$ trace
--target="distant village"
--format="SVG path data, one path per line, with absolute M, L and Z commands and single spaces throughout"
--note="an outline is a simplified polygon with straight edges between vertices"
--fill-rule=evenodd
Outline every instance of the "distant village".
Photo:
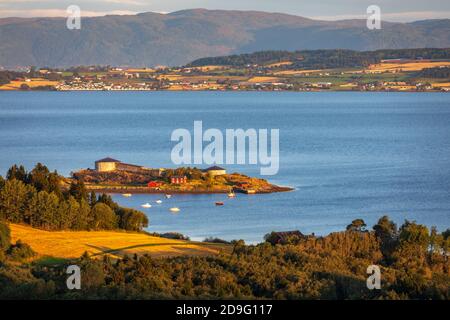
M 300 70 L 289 67 L 290 61 L 259 65 L 251 64 L 239 68 L 228 66 L 215 65 L 196 67 L 171 67 L 160 66 L 152 68 L 107 67 L 97 66 L 77 67 L 65 69 L 53 69 L 49 68 L 33 69 L 28 69 L 21 72 L 10 73 L 10 79 L 2 82 L 0 77 L 0 90 L 46 90 L 69 91 L 154 91 L 158 90 L 179 91 L 360 91 L 450 91 L 450 78 L 435 78 L 420 74 L 423 70 L 436 69 L 450 69 L 450 61 L 436 60 L 423 60 L 394 59 L 382 61 L 364 68 L 308 70 Z

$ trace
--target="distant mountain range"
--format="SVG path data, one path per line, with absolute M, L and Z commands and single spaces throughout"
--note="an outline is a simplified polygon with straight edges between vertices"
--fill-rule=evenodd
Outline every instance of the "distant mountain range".
M 420 21 L 409 23 L 399 23 L 383 22 L 381 30 L 368 30 L 364 20 L 321 21 L 285 14 L 250 11 L 213 11 L 201 9 L 179 11 L 169 14 L 147 13 L 125 16 L 111 16 L 83 18 L 81 30 L 67 30 L 65 18 L 8 18 L 0 19 L 0 66 L 12 67 L 29 65 L 57 67 L 81 65 L 147 66 L 164 65 L 172 66 L 185 64 L 201 57 L 218 56 L 268 50 L 344 49 L 363 50 L 416 48 L 439 48 L 450 47 L 450 19 Z

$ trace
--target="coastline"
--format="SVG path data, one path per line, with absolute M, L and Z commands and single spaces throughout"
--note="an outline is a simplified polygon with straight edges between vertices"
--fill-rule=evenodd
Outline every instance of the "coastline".
M 446 93 L 450 92 L 450 90 L 436 90 L 438 89 L 430 90 L 351 90 L 341 89 L 337 90 L 331 89 L 323 89 L 301 90 L 285 90 L 281 89 L 277 90 L 216 90 L 200 89 L 196 90 L 164 89 L 113 89 L 109 90 L 99 89 L 66 89 L 60 90 L 58 89 L 54 90 L 34 89 L 30 90 L 12 89 L 0 89 L 0 92 L 295 92 L 299 93 L 310 92 L 384 92 L 389 93 L 393 92 L 410 93 Z
M 88 191 L 93 191 L 97 193 L 116 194 L 127 194 L 125 193 L 134 194 L 225 194 L 229 193 L 229 190 L 158 190 L 145 187 L 131 187 L 127 186 L 119 187 L 95 187 L 87 185 L 86 187 Z M 236 189 L 233 191 L 237 193 L 248 194 L 266 194 L 282 192 L 288 192 L 296 190 L 292 187 L 280 186 L 274 186 L 269 190 L 260 191 L 256 191 L 253 193 L 248 193 L 241 190 Z

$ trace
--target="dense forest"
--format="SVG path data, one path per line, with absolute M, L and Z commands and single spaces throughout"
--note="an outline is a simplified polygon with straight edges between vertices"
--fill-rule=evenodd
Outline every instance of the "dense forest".
M 8 170 L 6 180 L 0 176 L 0 219 L 13 223 L 24 223 L 36 228 L 47 230 L 100 230 L 123 229 L 133 231 L 139 231 L 148 226 L 148 217 L 143 213 L 133 209 L 123 208 L 113 201 L 110 196 L 104 194 L 97 196 L 94 192 L 88 193 L 82 180 L 72 180 L 68 187 L 64 187 L 63 178 L 56 172 L 50 172 L 47 167 L 39 163 L 28 173 L 23 166 L 15 165 Z
M 366 231 L 364 221 L 359 219 L 350 224 L 346 231 L 334 233 L 324 237 L 291 237 L 280 243 L 271 243 L 269 234 L 266 242 L 256 245 L 247 245 L 241 240 L 232 242 L 233 250 L 231 254 L 202 257 L 152 258 L 146 255 L 113 260 L 107 256 L 100 259 L 95 259 L 85 254 L 77 260 L 55 265 L 17 264 L 33 254 L 26 244 L 9 245 L 9 231 L 6 225 L 0 224 L 0 299 L 205 299 L 430 299 L 448 300 L 450 296 L 450 280 L 449 261 L 450 229 L 440 234 L 433 228 L 430 232 L 425 226 L 407 221 L 399 228 L 387 217 L 382 217 L 371 231 Z M 81 290 L 68 290 L 66 286 L 67 266 L 77 264 L 81 269 Z M 369 290 L 366 285 L 368 265 L 379 265 L 381 272 L 381 289 Z
M 388 50 L 366 51 L 340 50 L 341 49 L 329 50 L 311 50 L 288 52 L 290 51 L 264 51 L 247 54 L 234 55 L 219 57 L 213 57 L 198 59 L 187 65 L 193 67 L 211 65 L 225 65 L 239 67 L 243 67 L 247 65 L 261 65 L 279 62 L 289 61 L 293 63 L 289 68 L 315 69 L 334 68 L 364 67 L 388 59 L 450 59 L 450 48 L 444 49 L 408 49 Z
M 16 78 L 23 76 L 24 74 L 23 72 L 7 71 L 0 71 L 0 86 L 6 84 L 10 83 L 10 81 Z
M 254 246 L 248 246 L 242 241 L 234 241 L 232 254 L 207 257 L 183 257 L 154 259 L 148 256 L 135 256 L 113 261 L 106 256 L 102 259 L 94 259 L 85 254 L 78 260 L 55 266 L 25 265 L 19 266 L 12 262 L 13 258 L 6 252 L 0 270 L 0 298 L 17 298 L 42 299 L 51 298 L 74 299 L 156 299 L 204 298 L 211 299 L 236 298 L 313 299 L 449 299 L 450 280 L 448 254 L 450 239 L 450 230 L 440 234 L 434 229 L 430 231 L 424 226 L 407 221 L 399 228 L 387 217 L 382 217 L 371 231 L 364 231 L 364 221 L 356 220 L 348 226 L 346 231 L 331 234 L 325 237 L 293 237 L 281 244 L 273 244 L 268 241 Z M 82 289 L 71 291 L 66 288 L 66 268 L 69 263 L 79 265 L 82 270 Z M 366 286 L 367 266 L 377 264 L 381 269 L 381 290 L 368 290 Z M 3 246 L 3 250 L 12 251 Z
M 428 68 L 424 69 L 417 74 L 418 77 L 431 78 L 439 78 L 441 79 L 450 78 L 450 67 L 438 67 L 434 68 Z

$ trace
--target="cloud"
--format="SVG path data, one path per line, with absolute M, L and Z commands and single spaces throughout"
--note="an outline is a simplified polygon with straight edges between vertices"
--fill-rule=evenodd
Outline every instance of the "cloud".
M 140 6 L 147 5 L 148 5 L 148 1 L 142 0 L 97 0 L 98 2 L 113 3 L 123 4 Z
M 118 3 L 122 4 L 143 5 L 147 5 L 149 1 L 141 0 L 95 0 L 90 2 L 105 3 Z M 40 0 L 0 0 L 0 4 L 7 3 L 40 3 L 45 2 L 50 3 L 54 3 L 56 4 L 60 2 L 59 0 L 48 0 L 44 1 Z M 82 0 L 81 0 L 81 2 L 87 2 Z
M 16 10 L 0 9 L 0 17 L 26 17 L 24 18 L 31 17 L 67 17 L 68 15 L 65 9 L 44 9 L 20 10 L 21 9 Z M 81 17 L 89 17 L 111 15 L 133 15 L 138 13 L 134 11 L 122 10 L 100 11 L 89 11 L 81 10 Z
M 413 11 L 411 12 L 381 13 L 381 17 L 383 21 L 400 22 L 409 22 L 421 20 L 432 19 L 448 19 L 450 16 L 450 11 Z M 368 15 L 360 14 L 358 15 L 355 14 L 351 15 L 341 15 L 319 16 L 313 16 L 309 18 L 320 20 L 325 20 L 332 21 L 350 19 L 366 19 Z

